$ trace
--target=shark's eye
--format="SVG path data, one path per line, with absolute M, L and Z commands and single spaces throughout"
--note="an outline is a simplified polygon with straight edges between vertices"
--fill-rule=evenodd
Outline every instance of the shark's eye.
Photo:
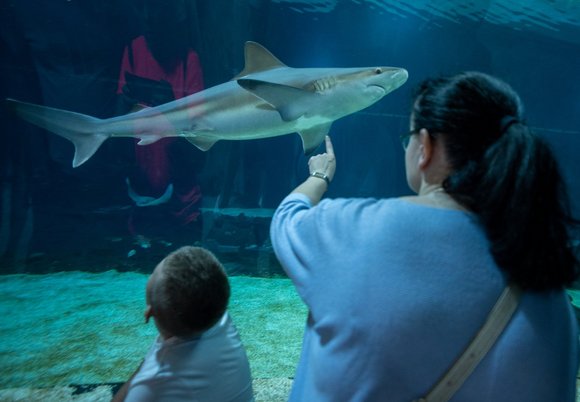
M 375 70 L 375 74 L 379 75 L 380 74 L 382 73 L 382 69 L 380 68 L 376 68 Z

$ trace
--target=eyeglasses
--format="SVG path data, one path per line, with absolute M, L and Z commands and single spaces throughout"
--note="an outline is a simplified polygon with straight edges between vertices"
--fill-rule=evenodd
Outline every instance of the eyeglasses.
M 416 130 L 411 130 L 407 133 L 403 134 L 400 135 L 401 144 L 402 144 L 404 150 L 406 150 L 410 142 L 410 139 L 412 135 L 419 134 L 420 130 L 418 129 L 414 129 Z M 428 134 L 431 139 L 436 139 L 436 135 L 430 132 Z
M 400 139 L 403 149 L 406 150 L 409 144 L 411 136 L 416 134 L 420 131 L 418 130 L 412 130 L 407 133 L 403 134 L 400 135 Z

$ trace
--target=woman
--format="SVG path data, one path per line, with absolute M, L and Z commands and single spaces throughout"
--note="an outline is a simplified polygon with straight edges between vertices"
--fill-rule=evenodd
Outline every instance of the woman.
M 464 73 L 456 76 L 425 81 L 419 88 L 411 114 L 409 135 L 403 136 L 407 181 L 417 196 L 394 199 L 340 199 L 320 201 L 335 173 L 336 162 L 330 138 L 326 139 L 326 152 L 309 159 L 310 177 L 281 202 L 273 218 L 271 234 L 275 252 L 309 310 L 302 351 L 290 401 L 410 401 L 426 394 L 463 352 L 483 324 L 506 284 L 513 284 L 524 291 L 514 315 L 498 340 L 455 395 L 453 401 L 574 401 L 578 363 L 577 328 L 573 312 L 563 289 L 576 279 L 578 263 L 568 246 L 571 219 L 565 188 L 552 153 L 542 140 L 532 134 L 522 119 L 522 106 L 517 95 L 507 84 L 482 73 Z

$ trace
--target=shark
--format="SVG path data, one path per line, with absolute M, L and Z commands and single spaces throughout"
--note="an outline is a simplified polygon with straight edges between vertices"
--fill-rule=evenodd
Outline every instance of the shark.
M 160 197 L 156 198 L 148 196 L 142 196 L 137 193 L 133 188 L 130 183 L 130 179 L 127 177 L 125 180 L 127 185 L 129 197 L 132 199 L 136 206 L 140 207 L 144 207 L 160 205 L 169 202 L 173 194 L 173 190 L 174 188 L 173 183 L 169 183 L 164 192 Z
M 72 141 L 75 149 L 72 165 L 78 167 L 92 157 L 104 141 L 112 137 L 133 137 L 139 139 L 138 145 L 148 145 L 166 137 L 183 137 L 202 151 L 208 151 L 218 140 L 254 140 L 295 133 L 300 135 L 305 155 L 312 154 L 328 134 L 334 121 L 370 106 L 405 83 L 409 75 L 404 68 L 393 67 L 333 68 L 298 68 L 288 67 L 263 46 L 249 40 L 244 47 L 245 66 L 243 70 L 231 80 L 177 100 L 154 107 L 145 108 L 125 115 L 102 119 L 70 111 L 10 99 L 6 99 L 7 106 L 23 119 Z

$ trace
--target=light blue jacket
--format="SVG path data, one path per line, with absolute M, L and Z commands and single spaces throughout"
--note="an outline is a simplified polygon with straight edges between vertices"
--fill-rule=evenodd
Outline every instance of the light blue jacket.
M 271 236 L 274 250 L 309 310 L 301 356 L 290 400 L 297 402 L 333 401 L 408 402 L 425 394 L 449 368 L 479 330 L 505 286 L 505 281 L 488 250 L 489 244 L 474 215 L 459 211 L 423 206 L 399 199 L 346 199 L 324 200 L 314 208 L 306 196 L 292 193 L 281 203 L 272 219 Z M 578 367 L 578 336 L 576 322 L 567 296 L 564 291 L 525 294 L 512 320 L 493 348 L 459 390 L 452 401 L 526 402 L 575 401 L 576 374 Z

